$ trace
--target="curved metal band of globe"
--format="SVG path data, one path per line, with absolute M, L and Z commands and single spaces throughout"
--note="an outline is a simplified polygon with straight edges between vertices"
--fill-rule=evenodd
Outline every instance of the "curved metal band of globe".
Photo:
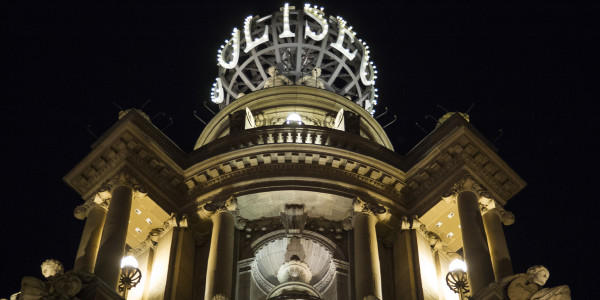
M 466 271 L 458 270 L 448 272 L 446 278 L 446 282 L 449 288 L 456 293 L 460 294 L 460 299 L 462 299 L 463 295 L 469 292 L 467 275 Z
M 226 61 L 238 61 L 236 66 L 229 68 L 219 67 L 219 77 L 226 95 L 224 101 L 219 105 L 221 109 L 239 97 L 241 93 L 245 94 L 261 89 L 268 78 L 266 70 L 273 65 L 279 69 L 279 74 L 288 77 L 293 82 L 297 82 L 304 75 L 310 74 L 311 70 L 316 67 L 320 68 L 322 72 L 322 80 L 326 89 L 341 95 L 351 97 L 354 102 L 367 109 L 365 102 L 368 98 L 371 102 L 375 97 L 375 90 L 373 85 L 365 85 L 361 80 L 361 66 L 368 57 L 368 47 L 361 41 L 354 37 L 353 33 L 347 33 L 342 21 L 331 17 L 326 20 L 329 28 L 324 38 L 318 41 L 310 37 L 305 36 L 304 31 L 307 24 L 313 31 L 322 26 L 301 9 L 289 11 L 289 26 L 294 33 L 293 37 L 279 37 L 280 33 L 284 32 L 284 12 L 277 12 L 272 15 L 258 19 L 254 18 L 250 23 L 250 37 L 253 41 L 265 33 L 265 28 L 268 27 L 268 41 L 257 45 L 247 52 L 243 51 L 236 52 L 237 56 L 234 60 L 231 42 L 223 49 L 222 56 Z M 346 55 L 333 46 L 337 42 L 339 33 L 344 34 L 342 47 L 350 52 L 356 51 L 357 55 L 350 60 Z M 246 38 L 239 37 L 239 47 L 245 50 L 247 42 Z M 370 78 L 374 78 L 373 66 L 368 62 L 367 74 Z M 344 28 L 340 31 L 340 23 Z
M 121 275 L 119 280 L 118 291 L 121 293 L 123 293 L 125 298 L 127 297 L 127 292 L 136 286 L 141 280 L 141 273 L 140 269 L 127 266 L 121 269 Z

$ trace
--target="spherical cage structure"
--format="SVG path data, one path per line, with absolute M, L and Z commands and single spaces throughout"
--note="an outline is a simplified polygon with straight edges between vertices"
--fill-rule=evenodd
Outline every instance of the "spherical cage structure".
M 274 74 L 268 68 L 275 67 L 277 76 L 285 76 L 286 85 L 301 85 L 305 76 L 310 76 L 313 69 L 321 69 L 317 87 L 342 95 L 372 113 L 377 100 L 375 82 L 377 69 L 369 59 L 369 52 L 367 44 L 356 37 L 356 33 L 346 23 L 341 17 L 325 16 L 323 9 L 307 5 L 298 10 L 286 4 L 281 10 L 265 17 L 249 16 L 245 21 L 243 32 L 234 29 L 231 39 L 226 41 L 219 51 L 218 57 L 219 73 L 213 89 L 213 102 L 218 103 L 221 109 L 236 99 L 244 95 L 264 88 L 268 78 Z

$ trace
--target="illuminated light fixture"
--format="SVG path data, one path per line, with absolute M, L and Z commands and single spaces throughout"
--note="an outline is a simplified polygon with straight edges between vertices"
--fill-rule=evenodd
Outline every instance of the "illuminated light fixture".
M 353 43 L 355 38 L 354 34 L 351 29 L 353 27 L 346 28 L 346 23 L 341 17 L 337 17 L 339 30 L 336 42 L 329 45 L 336 49 L 345 56 L 351 61 L 353 60 L 359 50 L 357 49 L 351 54 L 349 49 L 343 47 L 344 35 L 347 35 L 350 39 L 350 43 Z
M 452 212 L 448 214 L 448 218 L 450 218 L 454 217 L 455 214 Z
M 140 211 L 142 210 L 136 209 L 135 208 L 135 212 L 139 215 L 141 215 L 142 212 Z
M 148 224 L 152 224 L 152 220 L 149 218 L 147 218 L 146 221 Z
M 142 230 L 138 227 L 136 227 L 135 230 L 137 233 L 142 233 Z
M 369 86 L 374 84 L 374 79 L 376 72 L 373 68 L 372 63 L 373 62 L 369 62 L 369 51 L 365 49 L 362 59 L 360 67 L 360 77 L 362 82 L 365 86 Z M 367 67 L 369 67 L 368 72 L 367 71 Z M 366 45 L 366 49 L 369 47 L 367 46 Z M 369 78 L 366 77 L 369 76 Z
M 443 223 L 442 222 L 438 222 L 436 225 L 437 228 L 440 228 L 441 227 Z
M 234 27 L 232 34 L 232 41 L 225 41 L 225 46 L 222 45 L 218 52 L 218 65 L 226 69 L 233 69 L 237 64 L 239 60 L 240 54 L 240 35 L 238 29 Z M 223 56 L 225 55 L 226 50 L 228 47 L 232 47 L 231 57 L 232 55 L 232 59 L 228 62 L 225 61 Z
M 451 238 L 455 235 L 454 234 L 453 232 L 449 232 L 447 235 L 447 238 Z
M 316 41 L 320 41 L 325 37 L 328 32 L 328 25 L 327 20 L 323 17 L 324 13 L 322 7 L 319 11 L 316 6 L 313 8 L 310 7 L 310 4 L 305 4 L 304 9 L 305 13 L 314 20 L 321 26 L 322 30 L 320 34 L 317 34 L 311 30 L 308 24 L 308 21 L 305 21 L 305 33 L 304 37 L 306 38 L 307 36 Z
M 216 82 L 214 83 L 212 88 L 211 91 L 211 101 L 217 104 L 219 104 L 223 102 L 224 98 L 224 93 L 222 85 L 221 80 L 220 78 L 216 78 Z
M 449 267 L 449 271 L 446 277 L 446 282 L 449 288 L 454 292 L 459 294 L 459 299 L 463 299 L 463 295 L 469 292 L 468 280 L 466 271 L 467 267 L 463 260 L 456 259 L 450 263 Z
M 279 38 L 295 37 L 295 34 L 290 30 L 289 17 L 289 4 L 285 2 L 283 13 L 283 22 L 284 20 L 283 29 L 283 33 L 279 34 Z
M 299 114 L 295 113 L 290 113 L 292 114 L 289 114 L 286 120 L 286 124 L 293 124 L 302 125 L 301 117 Z
M 246 42 L 246 46 L 244 50 L 245 53 L 247 53 L 254 48 L 259 45 L 268 41 L 269 40 L 268 29 L 268 25 L 265 25 L 265 30 L 263 34 L 260 38 L 256 38 L 253 42 L 252 40 L 251 33 L 250 29 L 253 17 L 254 16 L 248 16 L 245 20 L 244 29 L 244 33 Z
M 126 299 L 129 290 L 137 285 L 141 280 L 141 272 L 138 268 L 138 263 L 136 259 L 132 256 L 127 256 L 122 259 L 121 264 L 121 275 L 119 280 L 118 291 L 122 293 L 124 298 Z
M 459 230 L 461 227 L 460 223 L 458 226 Z
M 465 272 L 467 271 L 467 267 L 464 261 L 459 259 L 454 259 L 449 265 L 449 270 L 452 271 L 460 270 L 464 272 Z

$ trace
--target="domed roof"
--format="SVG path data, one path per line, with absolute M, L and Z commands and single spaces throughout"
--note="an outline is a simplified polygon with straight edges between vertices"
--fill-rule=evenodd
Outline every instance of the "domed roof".
M 218 104 L 221 109 L 246 94 L 265 88 L 283 85 L 304 85 L 327 90 L 338 94 L 356 103 L 372 114 L 377 100 L 375 84 L 376 72 L 375 67 L 369 58 L 369 47 L 362 40 L 357 38 L 356 33 L 341 17 L 326 16 L 323 8 L 312 7 L 308 4 L 299 9 L 286 4 L 281 10 L 265 17 L 251 16 L 246 18 L 242 31 L 234 28 L 231 39 L 227 40 L 218 52 L 218 76 L 213 86 L 212 101 Z

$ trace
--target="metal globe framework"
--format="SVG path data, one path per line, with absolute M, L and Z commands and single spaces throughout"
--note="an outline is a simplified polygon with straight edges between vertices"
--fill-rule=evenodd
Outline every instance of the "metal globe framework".
M 212 101 L 218 104 L 221 109 L 242 96 L 265 87 L 265 83 L 269 77 L 268 68 L 275 66 L 279 74 L 284 76 L 293 84 L 300 84 L 302 78 L 311 74 L 312 69 L 319 68 L 321 72 L 319 79 L 323 84 L 323 88 L 343 96 L 361 106 L 372 114 L 377 103 L 377 89 L 375 88 L 376 68 L 369 57 L 369 48 L 366 43 L 357 37 L 355 31 L 340 17 L 326 16 L 323 8 L 312 7 L 307 3 L 301 10 L 286 4 L 281 10 L 265 17 L 253 16 L 246 17 L 242 31 L 234 28 L 231 39 L 225 41 L 218 53 L 218 76 L 212 90 Z

